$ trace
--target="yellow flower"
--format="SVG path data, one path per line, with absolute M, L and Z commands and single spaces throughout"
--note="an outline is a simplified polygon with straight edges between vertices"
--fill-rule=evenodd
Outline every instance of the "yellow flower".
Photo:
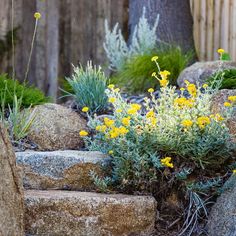
M 204 89 L 208 87 L 208 84 L 203 84 L 203 86 L 202 86 Z
M 162 71 L 159 72 L 159 73 L 162 79 L 167 79 L 168 75 L 170 75 L 170 72 L 166 70 Z
M 117 100 L 116 99 L 115 97 L 110 97 L 108 101 L 108 102 L 113 103 Z
M 235 169 L 232 171 L 235 176 L 236 174 L 236 169 Z
M 171 159 L 173 158 L 169 157 L 166 157 L 162 159 L 161 160 L 161 164 L 164 166 L 172 168 L 174 167 L 173 163 L 171 163 Z
M 110 89 L 112 89 L 116 86 L 113 84 L 112 84 L 108 85 L 109 90 Z
M 118 89 L 117 87 L 114 91 L 117 93 L 120 91 L 119 87 Z
M 111 150 L 107 153 L 110 155 L 112 155 L 114 153 L 113 150 Z
M 230 107 L 231 105 L 232 104 L 228 102 L 224 102 L 224 106 L 226 107 Z
M 41 18 L 41 14 L 39 12 L 35 12 L 34 15 L 35 20 L 36 19 L 40 19 Z
M 115 112 L 120 113 L 122 112 L 122 109 L 116 109 Z
M 223 121 L 225 119 L 218 113 L 217 113 L 214 118 L 216 121 Z
M 151 59 L 151 61 L 155 61 L 158 60 L 158 56 L 153 56 Z
M 148 118 L 155 117 L 155 114 L 153 110 L 150 110 L 150 111 L 146 113 L 146 117 Z
M 124 135 L 128 133 L 130 131 L 128 129 L 123 126 L 119 127 L 119 132 L 118 130 L 119 134 Z
M 164 79 L 162 79 L 160 80 L 159 81 L 161 87 L 166 87 L 168 84 L 168 80 Z
M 133 103 L 135 104 L 130 104 L 130 105 L 132 109 L 136 109 L 137 111 L 141 109 L 141 105 L 137 104 Z
M 229 96 L 228 99 L 229 101 L 234 102 L 236 101 L 236 96 Z
M 122 124 L 126 126 L 128 126 L 130 123 L 130 117 L 124 117 L 122 120 Z
M 119 136 L 119 132 L 116 130 L 112 130 L 109 132 L 110 136 L 111 139 L 116 138 Z
M 185 91 L 185 88 L 180 88 L 180 91 Z
M 187 89 L 190 95 L 191 94 L 194 98 L 196 96 L 197 92 L 197 90 L 195 84 L 188 84 L 187 87 Z
M 105 132 L 107 128 L 105 125 L 99 125 L 97 126 L 96 127 L 96 131 L 103 132 Z
M 113 126 L 115 121 L 106 117 L 105 116 L 104 121 L 105 125 L 108 127 L 109 127 Z
M 153 72 L 152 75 L 152 77 L 156 77 L 157 76 L 156 72 Z
M 87 136 L 88 134 L 88 132 L 84 130 L 82 130 L 79 132 L 80 136 L 84 137 L 82 136 Z
M 220 54 L 222 54 L 226 51 L 224 49 L 220 48 L 216 51 Z
M 193 121 L 189 120 L 184 120 L 183 122 L 182 120 L 182 125 L 185 127 L 191 127 L 193 125 Z
M 130 109 L 128 109 L 127 113 L 130 115 L 136 114 L 137 112 L 137 110 L 132 108 Z
M 87 107 L 83 107 L 82 110 L 82 112 L 88 112 L 89 110 L 89 108 Z
M 148 91 L 149 93 L 153 93 L 154 91 L 154 89 L 153 88 L 149 88 Z
M 205 128 L 206 125 L 210 124 L 210 118 L 205 116 L 203 116 L 198 118 L 197 119 L 197 123 L 200 128 Z

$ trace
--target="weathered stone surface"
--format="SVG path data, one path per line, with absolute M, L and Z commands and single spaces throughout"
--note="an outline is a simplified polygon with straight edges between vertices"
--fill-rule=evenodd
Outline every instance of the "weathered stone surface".
M 25 211 L 26 233 L 36 236 L 36 235 L 59 236 L 109 236 L 126 236 L 130 235 L 141 236 L 147 236 L 151 234 L 154 229 L 155 218 L 156 214 L 156 202 L 153 197 L 143 196 L 136 196 L 117 194 L 102 194 L 87 192 L 47 191 L 28 190 L 25 194 Z
M 33 124 L 29 133 L 28 138 L 33 142 L 38 145 L 39 150 L 46 151 L 72 149 L 76 149 L 80 148 L 83 143 L 79 133 L 82 129 L 86 129 L 86 121 L 75 112 L 68 108 L 55 104 L 46 104 L 42 105 L 36 106 L 35 110 L 36 114 L 36 118 Z
M 23 215 L 24 210 L 23 193 L 22 183 L 20 180 L 19 173 L 16 164 L 15 159 L 15 155 L 12 148 L 11 144 L 7 136 L 6 132 L 0 122 L 0 236 L 23 236 L 24 232 Z
M 23 177 L 24 187 L 28 189 L 56 189 L 79 190 L 89 190 L 96 189 L 90 176 L 90 171 L 94 171 L 102 176 L 101 164 L 106 164 L 109 162 L 109 158 L 105 155 L 99 152 L 78 151 L 68 150 L 66 151 L 36 152 L 33 151 L 21 152 L 16 153 L 17 160 L 17 164 L 22 167 L 24 172 Z
M 185 87 L 185 85 L 184 81 L 187 80 L 192 83 L 195 84 L 199 83 L 199 85 L 201 85 L 205 83 L 207 79 L 219 70 L 236 68 L 236 62 L 230 61 L 210 61 L 208 62 L 197 62 L 183 70 L 181 74 L 180 74 L 178 78 L 177 83 L 180 87 Z
M 231 189 L 224 193 L 218 198 L 216 203 L 213 207 L 210 213 L 210 216 L 208 222 L 207 227 L 209 234 L 209 236 L 235 236 L 236 234 L 236 177 L 232 176 L 228 181 L 228 185 L 233 185 L 233 187 L 231 186 Z
M 228 101 L 228 97 L 231 96 L 236 96 L 236 90 L 232 90 L 224 89 L 225 90 L 220 90 L 214 97 L 212 101 L 211 109 L 213 112 L 214 113 L 219 113 L 223 114 L 224 110 L 229 108 L 224 106 L 224 102 Z M 235 111 L 231 118 L 228 120 L 227 125 L 229 129 L 231 134 L 233 135 L 233 139 L 235 142 L 236 144 L 236 108 L 235 106 Z

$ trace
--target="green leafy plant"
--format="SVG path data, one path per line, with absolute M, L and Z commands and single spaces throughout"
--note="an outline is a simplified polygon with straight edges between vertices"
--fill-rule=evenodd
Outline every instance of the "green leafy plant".
M 85 69 L 81 64 L 79 67 L 74 67 L 74 72 L 71 78 L 67 78 L 67 80 L 72 89 L 74 94 L 69 94 L 74 96 L 77 103 L 80 109 L 84 107 L 88 107 L 91 113 L 100 113 L 107 109 L 107 96 L 105 92 L 107 84 L 107 78 L 102 71 L 100 67 L 93 66 L 91 61 L 89 61 Z
M 5 96 L 5 102 L 4 102 L 7 107 L 12 107 L 14 102 L 14 96 L 16 96 L 18 100 L 21 100 L 21 106 L 23 107 L 27 107 L 45 103 L 51 100 L 49 99 L 51 98 L 45 97 L 45 96 L 40 90 L 32 86 L 28 86 L 27 84 L 21 84 L 19 81 L 10 79 L 6 74 L 1 74 L 0 77 L 0 95 L 1 97 Z
M 177 85 L 177 79 L 180 73 L 188 64 L 192 58 L 192 53 L 183 53 L 179 47 L 173 46 L 165 46 L 158 49 L 153 50 L 150 54 L 138 55 L 132 57 L 129 60 L 123 68 L 123 69 L 115 74 L 111 80 L 114 83 L 121 87 L 124 87 L 127 92 L 134 93 L 146 92 L 148 88 L 152 87 L 156 89 L 160 89 L 159 83 L 156 83 L 156 80 L 152 78 L 152 73 L 156 70 L 156 65 L 150 63 L 151 59 L 154 55 L 158 55 L 159 65 L 161 69 L 165 69 L 170 72 L 170 76 L 169 85 Z
M 26 137 L 34 120 L 35 120 L 35 112 L 31 107 L 23 109 L 22 108 L 22 101 L 20 97 L 19 100 L 15 94 L 13 97 L 13 102 L 10 107 L 10 105 L 6 103 L 7 85 L 6 83 L 5 92 L 1 93 L 1 97 L 0 116 L 0 120 L 4 125 L 4 126 L 8 131 L 11 140 L 13 144 L 15 144 L 19 141 Z
M 227 70 L 222 70 L 224 71 L 217 72 L 207 80 L 207 83 L 210 85 L 214 86 L 216 84 L 220 83 L 220 89 L 236 89 L 236 69 L 225 69 Z

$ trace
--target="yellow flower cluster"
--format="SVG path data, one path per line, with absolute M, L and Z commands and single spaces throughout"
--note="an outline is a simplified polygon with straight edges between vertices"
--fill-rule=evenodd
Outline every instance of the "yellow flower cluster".
M 141 108 L 141 105 L 137 104 L 130 104 L 130 107 L 127 112 L 129 115 L 133 115 L 137 113 Z
M 187 128 L 192 126 L 193 125 L 193 121 L 186 119 L 188 120 L 183 120 L 182 123 L 183 126 Z
M 87 107 L 83 107 L 82 110 L 82 112 L 88 112 L 89 110 L 89 108 Z
M 87 136 L 88 134 L 88 132 L 84 130 L 81 130 L 79 133 L 81 137 Z
M 166 157 L 162 159 L 161 160 L 161 164 L 166 167 L 173 168 L 174 167 L 173 163 L 171 163 L 172 158 L 170 157 Z
M 216 51 L 220 54 L 222 54 L 226 51 L 224 49 L 220 48 Z
M 185 83 L 187 87 L 187 90 L 192 97 L 196 97 L 197 93 L 197 89 L 195 84 L 190 83 L 189 81 L 185 80 Z
M 228 98 L 229 102 L 224 102 L 224 106 L 227 107 L 231 107 L 236 101 L 236 96 L 229 96 Z
M 194 105 L 194 100 L 192 99 L 188 99 L 184 97 L 179 97 L 181 98 L 176 98 L 174 101 L 174 105 L 179 107 L 180 108 L 186 108 L 184 107 L 192 108 Z
M 149 88 L 148 91 L 149 93 L 153 93 L 154 91 L 154 89 L 153 88 Z
M 131 119 L 129 115 L 128 117 L 126 117 L 122 118 L 122 124 L 125 126 L 129 126 L 130 122 L 130 118 Z
M 129 131 L 128 129 L 123 126 L 117 127 L 113 126 L 111 130 L 109 131 L 109 135 L 105 136 L 108 138 L 112 138 L 111 139 L 119 137 L 120 135 L 124 135 L 128 133 Z
M 115 121 L 106 117 L 104 119 L 104 123 L 105 124 L 96 126 L 96 131 L 98 131 L 104 133 L 105 133 L 106 138 L 111 138 L 111 139 L 119 137 L 119 136 L 127 134 L 130 131 L 124 126 L 116 127 L 114 124 L 115 124 Z M 128 126 L 130 121 L 130 117 L 126 117 L 125 119 L 124 117 L 122 121 L 123 125 L 124 125 Z
M 204 129 L 206 125 L 210 124 L 210 122 L 211 122 L 209 117 L 203 116 L 197 118 L 197 122 L 196 122 L 199 127 L 203 129 L 203 127 Z
M 153 56 L 151 59 L 151 61 L 155 61 L 154 62 L 158 60 L 158 56 Z
M 34 14 L 34 18 L 37 20 L 41 18 L 41 14 L 39 12 L 35 12 Z
M 106 117 L 104 119 L 104 124 L 108 127 L 112 127 L 114 125 L 115 121 Z
M 105 125 L 100 125 L 96 126 L 96 131 L 102 132 L 103 133 L 107 130 L 107 126 Z

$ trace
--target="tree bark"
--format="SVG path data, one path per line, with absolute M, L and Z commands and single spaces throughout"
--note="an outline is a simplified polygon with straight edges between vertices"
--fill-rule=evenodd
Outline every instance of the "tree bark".
M 24 204 L 23 199 L 23 189 L 21 180 L 20 180 L 18 171 L 16 166 L 15 155 L 10 142 L 7 136 L 6 131 L 0 122 L 0 235 L 5 236 L 23 236 L 24 234 L 23 213 L 24 209 L 23 208 Z
M 157 30 L 157 35 L 160 40 L 179 46 L 185 51 L 191 50 L 195 52 L 195 48 L 193 36 L 193 19 L 191 13 L 189 0 L 129 0 L 129 27 L 131 35 L 143 12 L 143 7 L 147 8 L 146 9 L 146 16 L 149 22 L 153 25 L 158 13 L 160 17 L 159 20 L 159 24 Z

